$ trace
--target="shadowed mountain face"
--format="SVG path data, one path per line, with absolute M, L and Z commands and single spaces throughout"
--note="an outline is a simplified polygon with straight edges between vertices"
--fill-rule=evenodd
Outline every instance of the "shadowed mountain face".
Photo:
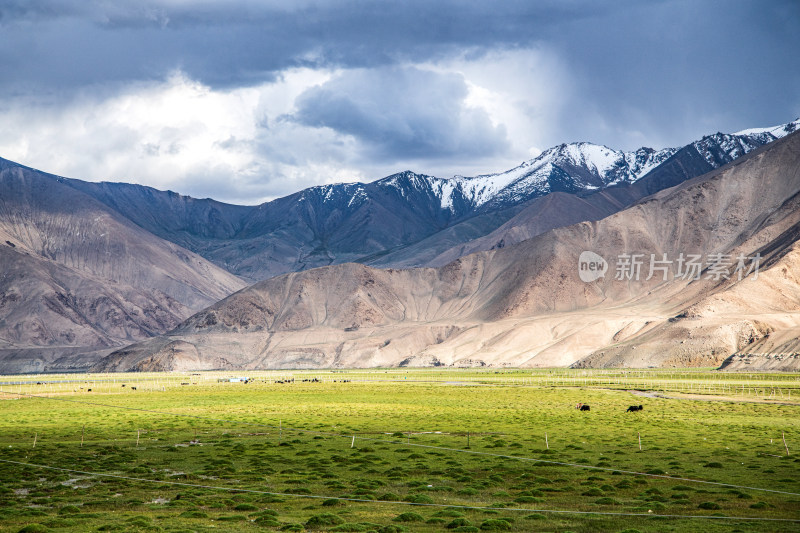
M 66 354 L 104 350 L 161 333 L 172 328 L 192 313 L 243 287 L 242 281 L 191 252 L 154 236 L 94 199 L 60 182 L 58 178 L 5 162 L 0 163 L 0 309 L 0 371 L 38 371 L 52 367 L 52 361 Z M 81 367 L 76 361 L 62 361 L 57 368 Z
M 187 248 L 197 247 L 204 241 L 223 240 L 233 238 L 240 230 L 253 207 L 231 205 L 209 199 L 196 199 L 169 191 L 165 192 L 139 185 L 103 182 L 97 183 L 65 178 L 58 178 L 59 182 L 78 190 L 94 198 L 153 234 Z
M 730 355 L 776 333 L 800 327 L 800 168 L 800 133 L 754 150 L 727 166 L 642 199 L 635 205 L 602 219 L 547 231 L 520 243 L 464 256 L 438 268 L 379 270 L 354 263 L 288 274 L 260 282 L 194 315 L 170 333 L 112 353 L 96 366 L 97 370 L 192 368 L 277 368 L 402 365 L 627 366 L 705 366 L 719 364 Z M 590 282 L 580 280 L 578 259 L 584 251 L 596 252 L 609 263 L 606 275 Z M 698 271 L 686 276 L 685 257 L 698 256 Z M 641 264 L 638 275 L 626 267 L 626 260 Z M 655 258 L 663 269 L 647 272 Z

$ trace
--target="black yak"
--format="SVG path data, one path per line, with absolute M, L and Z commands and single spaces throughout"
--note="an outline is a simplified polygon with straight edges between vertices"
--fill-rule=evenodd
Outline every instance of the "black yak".
M 632 412 L 644 410 L 642 405 L 637 406 L 633 405 L 634 406 L 629 406 L 626 412 Z

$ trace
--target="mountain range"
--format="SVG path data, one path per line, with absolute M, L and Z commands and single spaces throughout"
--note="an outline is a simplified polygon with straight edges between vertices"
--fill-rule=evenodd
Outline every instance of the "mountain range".
M 528 208 L 522 219 L 529 219 L 544 203 L 531 203 L 554 194 L 557 198 L 587 198 L 590 216 L 603 217 L 659 190 L 714 169 L 797 129 L 800 120 L 773 128 L 754 129 L 732 134 L 715 133 L 679 149 L 641 148 L 633 152 L 624 152 L 589 143 L 563 144 L 547 150 L 535 158 L 505 172 L 471 177 L 438 178 L 406 171 L 369 183 L 353 183 L 316 186 L 257 206 L 235 206 L 210 200 L 200 200 L 136 185 L 61 179 L 65 183 L 91 196 L 153 234 L 196 253 L 250 283 L 285 273 L 347 262 L 358 262 L 374 266 L 426 266 L 498 244 L 500 240 L 460 249 L 466 243 L 493 232 Z M 562 212 L 551 224 L 532 224 L 541 230 L 584 220 L 579 212 L 550 205 L 550 210 Z
M 610 365 L 715 364 L 775 331 L 797 326 L 791 316 L 780 323 L 743 317 L 736 325 L 712 312 L 717 328 L 693 332 L 696 342 L 659 347 L 659 355 L 652 355 L 639 336 L 651 331 L 655 345 L 681 330 L 676 324 L 713 322 L 702 304 L 712 294 L 737 295 L 743 282 L 724 287 L 704 281 L 620 286 L 606 276 L 592 285 L 577 281 L 575 251 L 581 247 L 623 253 L 629 243 L 647 244 L 649 251 L 678 254 L 681 248 L 718 253 L 753 253 L 770 238 L 773 248 L 761 255 L 774 262 L 756 283 L 760 291 L 778 263 L 787 269 L 793 239 L 774 233 L 791 221 L 797 162 L 790 156 L 798 143 L 797 121 L 779 127 L 710 135 L 679 149 L 619 151 L 588 143 L 561 144 L 511 170 L 498 174 L 442 179 L 406 171 L 374 182 L 318 186 L 257 206 L 236 206 L 128 184 L 86 182 L 47 174 L 0 159 L 0 258 L 4 274 L 0 288 L 0 373 L 94 369 L 111 370 L 459 364 L 464 365 Z M 775 166 L 775 159 L 787 173 L 769 174 L 772 203 L 755 201 L 765 185 L 735 171 L 745 165 Z M 674 226 L 689 218 L 705 225 L 706 237 Z M 720 328 L 753 341 L 747 344 L 719 341 Z M 719 210 L 723 204 L 745 214 L 734 216 Z M 791 287 L 783 287 L 782 302 L 794 294 Z M 792 314 L 788 302 L 775 313 Z

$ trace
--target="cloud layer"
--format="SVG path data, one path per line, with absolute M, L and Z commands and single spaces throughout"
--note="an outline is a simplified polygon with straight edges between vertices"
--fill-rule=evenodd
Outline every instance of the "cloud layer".
M 369 156 L 392 162 L 420 158 L 447 158 L 469 153 L 474 157 L 492 156 L 503 152 L 508 146 L 505 127 L 493 125 L 486 109 L 465 104 L 469 89 L 463 76 L 455 73 L 441 73 L 415 68 L 390 68 L 348 70 L 323 84 L 304 91 L 296 100 L 297 109 L 292 118 L 305 126 L 330 128 L 336 132 L 354 137 L 364 146 Z
M 483 2 L 375 1 L 135 0 L 0 0 L 0 156 L 53 172 L 84 179 L 126 180 L 231 201 L 253 203 L 318 183 L 375 179 L 405 168 L 443 176 L 501 171 L 559 142 L 587 140 L 619 148 L 678 145 L 707 133 L 783 123 L 800 115 L 800 36 L 796 30 L 800 5 L 790 0 L 765 3 L 755 0 L 693 2 L 677 0 L 655 2 L 527 1 Z

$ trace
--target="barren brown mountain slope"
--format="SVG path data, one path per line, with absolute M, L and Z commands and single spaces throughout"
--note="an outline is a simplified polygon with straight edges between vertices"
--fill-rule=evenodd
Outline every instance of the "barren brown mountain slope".
M 36 371 L 80 368 L 88 363 L 76 354 L 108 349 L 164 332 L 174 327 L 192 313 L 243 287 L 242 281 L 191 252 L 154 236 L 88 196 L 61 183 L 58 178 L 19 166 L 5 165 L 0 170 L 0 364 L 0 372 Z
M 518 365 L 539 366 L 580 365 L 605 366 L 714 365 L 766 335 L 800 326 L 798 308 L 796 230 L 800 217 L 797 205 L 800 188 L 800 135 L 792 134 L 713 172 L 650 196 L 632 207 L 601 220 L 553 230 L 513 246 L 465 256 L 443 267 L 402 270 L 377 270 L 351 263 L 272 278 L 250 287 L 191 317 L 169 334 L 110 354 L 97 368 L 111 370 L 207 366 L 243 368 L 404 365 Z M 589 283 L 580 280 L 577 261 L 583 251 L 598 252 L 609 264 L 607 275 Z M 626 254 L 641 254 L 642 265 L 639 279 L 614 279 Z M 686 279 L 678 276 L 680 254 L 701 256 L 703 272 Z M 715 253 L 732 262 L 727 278 L 712 276 Z M 755 266 L 754 255 L 760 254 L 760 270 L 741 277 L 733 271 L 740 253 L 746 267 Z M 650 257 L 672 261 L 648 280 Z
M 549 230 L 582 222 L 599 220 L 619 211 L 639 198 L 625 198 L 621 200 L 614 197 L 613 192 L 600 191 L 586 197 L 560 192 L 555 192 L 528 202 L 522 210 L 494 231 L 465 243 L 449 248 L 429 261 L 429 266 L 441 266 L 470 253 L 509 246 L 532 238 Z

